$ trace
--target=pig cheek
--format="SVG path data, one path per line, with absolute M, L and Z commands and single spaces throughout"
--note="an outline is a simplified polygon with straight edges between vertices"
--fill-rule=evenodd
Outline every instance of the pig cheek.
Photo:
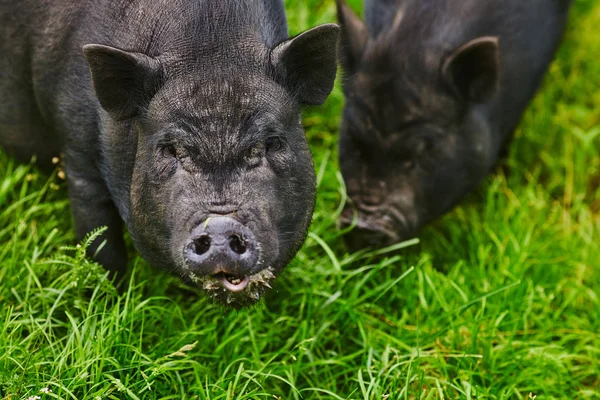
M 160 267 L 172 267 L 173 262 L 168 251 L 170 240 L 170 234 L 171 230 L 165 225 L 165 216 L 167 213 L 168 204 L 160 199 L 165 198 L 161 185 L 157 185 L 147 173 L 139 171 L 137 168 L 133 175 L 130 198 L 132 206 L 132 226 L 131 233 L 138 251 L 153 265 Z
M 316 179 L 311 161 L 309 161 L 298 171 L 294 175 L 295 178 L 290 178 L 286 180 L 288 184 L 286 188 L 287 193 L 281 197 L 281 209 L 285 211 L 281 219 L 280 226 L 282 227 L 280 235 L 280 241 L 282 244 L 282 252 L 286 263 L 292 258 L 302 245 L 306 237 L 311 222 L 315 204 L 316 184 Z
M 279 170 L 273 178 L 273 191 L 274 195 L 270 213 L 273 218 L 273 224 L 278 228 L 274 231 L 277 235 L 275 239 L 278 244 L 277 264 L 276 269 L 281 270 L 297 252 L 304 241 L 312 216 L 316 186 L 315 177 L 310 154 L 307 148 L 295 152 L 296 156 L 284 163 L 286 167 Z
M 278 223 L 280 227 L 279 238 L 280 243 L 285 247 L 282 252 L 286 254 L 292 251 L 297 247 L 298 243 L 303 241 L 304 234 L 310 224 L 314 203 L 305 196 L 310 196 L 311 191 L 306 185 L 302 184 L 294 185 L 294 180 L 290 179 L 287 186 L 282 192 L 279 199 L 277 208 L 279 216 Z
M 291 219 L 289 209 L 294 207 L 285 194 L 287 190 L 285 183 L 282 183 L 277 177 L 273 176 L 269 183 L 270 191 L 268 197 L 264 199 L 264 203 L 262 209 L 266 211 L 265 215 L 266 225 L 265 223 L 266 232 L 264 232 L 265 245 L 262 250 L 265 259 L 272 260 L 272 266 L 278 270 L 283 268 L 282 261 L 282 256 L 285 251 L 286 243 L 285 238 L 288 225 Z

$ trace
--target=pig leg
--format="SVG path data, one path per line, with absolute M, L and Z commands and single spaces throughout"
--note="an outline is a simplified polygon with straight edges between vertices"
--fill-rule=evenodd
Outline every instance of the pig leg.
M 65 158 L 65 170 L 77 238 L 81 240 L 90 232 L 99 227 L 106 226 L 107 230 L 99 238 L 94 241 L 88 250 L 88 254 L 110 271 L 110 278 L 117 276 L 122 277 L 126 268 L 127 255 L 123 236 L 122 221 L 117 209 L 111 198 L 107 187 L 98 172 L 94 174 L 85 173 L 83 168 L 69 168 L 69 160 Z M 99 247 L 105 242 L 104 246 L 98 251 Z M 72 165 L 82 166 L 78 162 Z
M 0 80 L 0 147 L 14 156 L 20 161 L 26 163 L 30 161 L 33 155 L 37 155 L 37 164 L 46 170 L 53 169 L 52 158 L 59 155 L 59 147 L 51 129 L 44 122 L 38 110 L 33 90 L 30 84 L 31 78 L 26 69 L 6 59 L 0 62 L 0 73 L 12 78 Z M 4 54 L 1 50 L 0 54 Z

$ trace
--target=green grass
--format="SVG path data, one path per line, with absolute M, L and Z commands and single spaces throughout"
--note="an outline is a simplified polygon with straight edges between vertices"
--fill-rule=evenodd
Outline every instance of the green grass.
M 64 183 L 54 175 L 48 179 L 31 166 L 20 165 L 0 152 L 0 398 L 123 399 L 520 399 L 600 399 L 600 103 L 600 3 L 590 0 L 576 1 L 567 36 L 543 88 L 524 117 L 508 156 L 494 174 L 458 208 L 420 233 L 420 243 L 378 259 L 368 254 L 347 254 L 335 226 L 343 191 L 336 163 L 336 138 L 343 98 L 338 86 L 324 107 L 307 110 L 304 119 L 319 175 L 318 202 L 309 238 L 301 252 L 278 281 L 264 303 L 251 309 L 231 312 L 208 302 L 203 296 L 150 267 L 132 251 L 130 287 L 120 295 L 104 279 L 103 270 L 85 258 L 82 247 L 63 248 L 75 244 Z M 292 32 L 335 19 L 333 1 L 287 1 Z

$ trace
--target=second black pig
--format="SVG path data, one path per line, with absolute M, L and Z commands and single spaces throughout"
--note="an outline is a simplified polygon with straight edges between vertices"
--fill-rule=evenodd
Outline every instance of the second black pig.
M 352 205 L 343 212 L 342 225 L 352 224 L 355 209 L 358 214 L 357 227 L 346 237 L 350 248 L 388 244 L 413 236 L 420 227 L 452 208 L 490 172 L 540 84 L 562 36 L 570 2 L 566 0 L 470 0 L 460 1 L 438 0 L 372 0 L 365 3 L 366 25 L 357 17 L 343 0 L 337 0 L 338 18 L 342 28 L 341 59 L 345 74 L 343 86 L 346 99 L 340 136 L 340 165 Z

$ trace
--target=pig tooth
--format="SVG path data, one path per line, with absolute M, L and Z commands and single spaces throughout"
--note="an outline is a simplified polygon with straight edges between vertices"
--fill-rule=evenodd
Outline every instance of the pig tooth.
M 250 297 L 251 297 L 256 300 L 259 300 L 260 296 L 258 293 L 259 292 L 252 292 L 250 293 Z
M 262 282 L 264 286 L 269 287 L 267 288 L 272 289 L 272 287 L 268 282 L 264 281 L 265 282 Z

